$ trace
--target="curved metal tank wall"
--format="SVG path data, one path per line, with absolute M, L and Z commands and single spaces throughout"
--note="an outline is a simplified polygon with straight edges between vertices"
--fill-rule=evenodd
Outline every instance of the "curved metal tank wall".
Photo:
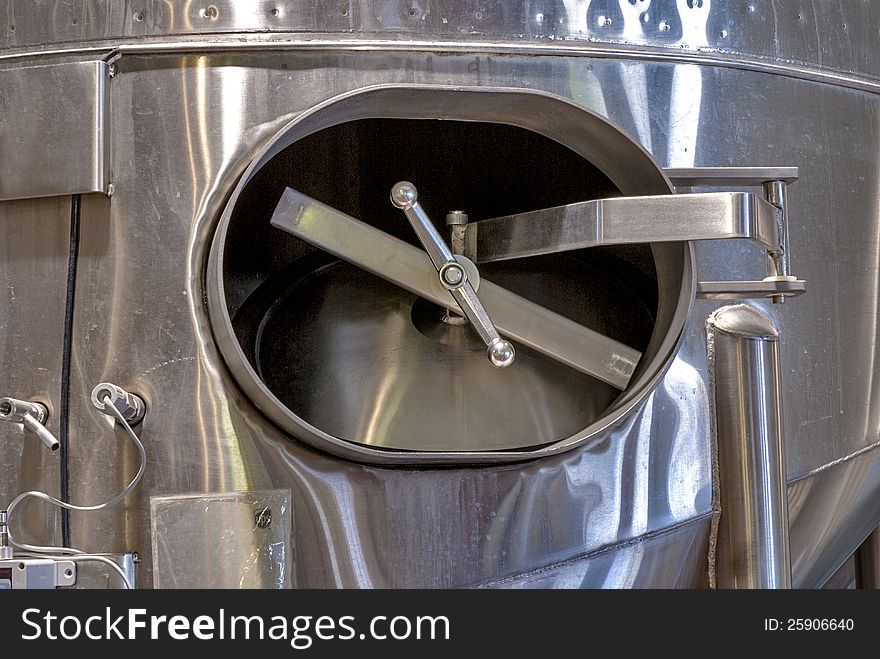
M 81 3 L 8 3 L 0 16 L 0 70 L 75 61 L 111 60 L 116 73 L 107 84 L 110 199 L 100 193 L 84 196 L 71 381 L 71 496 L 87 503 L 118 492 L 134 467 L 122 440 L 87 402 L 93 384 L 109 379 L 144 395 L 151 409 L 141 431 L 150 458 L 146 480 L 122 511 L 71 515 L 73 545 L 96 551 L 139 551 L 142 585 L 171 583 L 153 572 L 150 498 L 170 495 L 290 489 L 293 510 L 288 552 L 295 556 L 292 582 L 301 587 L 586 586 L 697 586 L 705 584 L 712 505 L 711 432 L 704 322 L 718 302 L 696 302 L 678 356 L 648 402 L 598 445 L 530 463 L 480 468 L 402 470 L 347 463 L 289 439 L 261 417 L 232 382 L 213 343 L 203 304 L 205 259 L 217 218 L 235 181 L 264 143 L 296 116 L 337 95 L 378 84 L 450 85 L 528 89 L 556 94 L 610 119 L 643 145 L 663 167 L 779 165 L 800 167 L 800 179 L 790 190 L 793 269 L 810 283 L 807 295 L 781 306 L 752 302 L 773 320 L 781 334 L 794 585 L 821 586 L 880 520 L 880 474 L 875 349 L 877 298 L 878 103 L 880 58 L 874 31 L 880 11 L 873 3 L 750 2 L 590 0 L 499 2 L 115 2 L 97 0 Z M 41 398 L 58 411 L 69 206 L 64 196 L 1 202 L 3 293 L 0 297 L 0 395 Z M 27 487 L 58 491 L 57 461 L 9 427 L 0 430 L 0 504 Z M 699 279 L 746 278 L 763 268 L 764 253 L 747 245 L 697 245 Z M 32 504 L 25 512 L 22 535 L 52 544 L 60 540 L 57 516 Z M 216 585 L 216 566 L 196 560 L 178 568 L 202 586 Z M 57 159 L 77 158 L 58 142 Z

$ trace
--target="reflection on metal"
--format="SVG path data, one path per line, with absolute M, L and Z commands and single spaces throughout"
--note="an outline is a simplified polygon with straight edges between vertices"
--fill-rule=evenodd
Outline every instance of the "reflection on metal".
M 712 377 L 715 408 L 721 514 L 717 541 L 716 570 L 718 586 L 724 588 L 788 588 L 792 585 L 783 437 L 778 334 L 770 319 L 745 304 L 719 308 L 707 320 L 710 370 Z
M 480 588 L 505 589 L 589 588 L 702 588 L 706 586 L 706 547 L 710 530 L 709 518 L 704 516 L 674 529 L 633 539 L 621 546 L 606 547 L 586 555 L 555 564 L 543 566 L 529 573 L 515 575 L 481 584 Z
M 779 250 L 778 209 L 754 194 L 741 192 L 718 192 L 698 194 L 601 199 L 469 223 L 466 232 L 466 254 L 478 263 L 573 250 L 602 245 L 610 245 L 743 238 L 754 240 L 770 251 Z
M 109 152 L 107 86 L 110 67 L 102 60 L 0 70 L 0 158 L 0 200 L 5 200 L 108 191 Z
M 846 590 L 859 588 L 857 581 L 857 568 L 855 556 L 850 556 L 821 588 L 824 590 Z
M 443 52 L 530 53 L 553 57 L 589 53 L 594 57 L 635 58 L 652 61 L 689 61 L 699 65 L 735 67 L 801 77 L 834 84 L 867 87 L 877 79 L 880 55 L 870 29 L 877 16 L 871 3 L 756 3 L 746 6 L 732 3 L 652 2 L 648 5 L 575 1 L 549 4 L 519 3 L 488 6 L 479 0 L 440 0 L 427 5 L 406 0 L 362 0 L 354 5 L 278 0 L 253 2 L 244 13 L 236 0 L 214 0 L 210 19 L 205 16 L 206 6 L 184 0 L 146 0 L 137 8 L 111 0 L 92 0 L 88 4 L 50 3 L 15 3 L 0 19 L 1 44 L 13 54 L 81 52 L 83 48 L 107 48 L 108 40 L 128 56 L 165 50 L 178 53 L 264 49 L 345 49 L 419 52 L 441 48 Z M 638 108 L 638 97 L 628 93 L 626 99 Z
M 855 552 L 855 579 L 857 588 L 866 589 L 880 589 L 880 529 L 874 529 Z
M 880 514 L 880 444 L 876 444 L 860 450 L 851 455 L 824 466 L 790 484 L 788 490 L 792 554 L 793 585 L 797 588 L 817 588 L 825 584 L 846 558 L 850 556 L 876 527 Z
M 300 193 L 288 188 L 284 193 L 272 217 L 272 225 L 429 300 L 447 307 L 459 307 L 458 301 L 438 281 L 437 272 L 426 253 Z M 567 319 L 487 281 L 480 281 L 480 298 L 501 332 L 521 343 L 564 364 L 595 377 L 621 390 L 625 388 L 641 356 L 639 352 Z
M 464 251 L 476 263 L 482 263 L 608 245 L 746 238 L 764 246 L 768 255 L 768 276 L 762 280 L 698 282 L 697 296 L 710 299 L 734 299 L 767 298 L 776 303 L 805 292 L 806 282 L 789 275 L 789 233 L 787 216 L 787 183 L 797 179 L 797 168 L 750 168 L 693 168 L 664 170 L 674 184 L 689 187 L 762 185 L 765 198 L 742 192 L 722 192 L 669 196 L 600 199 L 491 219 L 469 224 L 465 228 Z

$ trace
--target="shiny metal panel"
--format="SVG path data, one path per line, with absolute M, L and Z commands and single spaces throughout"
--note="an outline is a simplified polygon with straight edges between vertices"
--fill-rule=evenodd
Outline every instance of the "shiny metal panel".
M 773 298 L 781 296 L 788 297 L 796 297 L 806 292 L 806 282 L 802 280 L 787 281 L 789 280 L 768 278 L 763 280 L 743 281 L 701 281 L 697 283 L 696 297 L 700 298 L 716 300 Z
M 823 590 L 847 590 L 859 588 L 856 581 L 857 577 L 856 573 L 857 569 L 856 565 L 855 556 L 851 556 L 838 570 L 822 587 Z
M 876 80 L 880 64 L 880 53 L 875 32 L 879 8 L 872 2 L 817 3 L 806 0 L 755 0 L 745 3 L 673 0 L 582 0 L 489 2 L 482 0 L 360 0 L 334 2 L 289 0 L 261 0 L 244 4 L 233 0 L 193 3 L 186 0 L 145 0 L 137 4 L 115 0 L 90 0 L 74 3 L 59 0 L 43 2 L 10 2 L 0 17 L 0 47 L 12 52 L 128 42 L 137 47 L 169 37 L 181 43 L 200 36 L 218 44 L 222 34 L 239 34 L 237 40 L 276 42 L 291 34 L 304 46 L 323 40 L 325 47 L 336 45 L 378 47 L 377 41 L 401 48 L 434 47 L 464 42 L 466 47 L 497 51 L 504 45 L 560 56 L 577 49 L 589 49 L 601 55 L 678 58 L 698 58 L 703 63 L 752 65 L 782 72 L 804 70 L 838 72 L 837 78 Z M 641 92 L 630 89 L 635 105 Z
M 707 320 L 709 364 L 714 401 L 720 511 L 715 567 L 718 587 L 743 589 L 766 588 L 791 588 L 791 564 L 781 401 L 781 388 L 777 330 L 765 316 L 746 304 L 719 308 Z
M 865 589 L 880 589 L 880 530 L 874 529 L 854 553 L 855 571 L 855 581 L 858 588 Z
M 673 196 L 627 197 L 595 200 L 469 223 L 466 228 L 466 239 L 472 246 L 473 260 L 478 263 L 517 258 L 604 245 L 651 243 L 740 238 L 752 239 L 774 252 L 780 248 L 778 209 L 753 193 L 729 192 L 711 192 L 696 194 L 681 194 Z
M 57 437 L 64 308 L 70 209 L 70 198 L 58 198 L 0 203 L 0 289 L 0 395 L 38 401 L 45 404 L 49 411 L 47 426 Z M 57 497 L 59 490 L 59 454 L 51 452 L 18 424 L 0 423 L 0 509 L 4 509 L 19 492 L 32 489 L 43 490 Z M 57 545 L 60 541 L 60 518 L 55 508 L 29 500 L 17 510 L 12 521 L 13 536 L 24 541 Z
M 600 588 L 701 588 L 706 586 L 707 571 L 706 554 L 711 524 L 708 516 L 670 530 L 636 539 L 621 546 L 606 547 L 588 555 L 557 564 L 543 566 L 525 574 L 515 575 L 483 584 L 479 587 L 497 589 Z
M 797 588 L 817 588 L 823 586 L 843 563 L 862 543 L 873 530 L 880 515 L 880 451 L 874 446 L 819 470 L 790 484 L 788 489 L 791 535 L 793 585 Z
M 781 181 L 788 184 L 792 183 L 799 178 L 798 167 L 686 167 L 684 168 L 666 168 L 664 172 L 676 188 L 739 186 L 759 186 L 767 182 Z
M 0 200 L 5 200 L 108 191 L 108 145 L 106 140 L 108 64 L 102 61 L 65 63 L 0 70 L 0 165 Z

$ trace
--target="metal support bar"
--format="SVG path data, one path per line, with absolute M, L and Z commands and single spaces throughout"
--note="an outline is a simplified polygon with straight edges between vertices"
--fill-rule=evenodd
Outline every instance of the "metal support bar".
M 753 299 L 768 298 L 774 300 L 786 297 L 796 297 L 806 292 L 806 281 L 793 278 L 775 278 L 770 277 L 761 281 L 741 281 L 735 280 L 723 281 L 701 281 L 697 283 L 696 297 L 704 299 L 724 300 L 739 299 Z
M 797 167 L 696 167 L 692 168 L 668 168 L 663 171 L 675 187 L 748 187 L 761 185 L 770 181 L 782 181 L 786 183 L 793 183 L 798 179 L 799 171 Z
M 731 167 L 729 168 L 693 168 L 669 169 L 663 170 L 676 187 L 686 188 L 703 187 L 740 187 L 761 186 L 765 200 L 779 210 L 777 217 L 778 246 L 774 249 L 768 249 L 767 282 L 797 281 L 790 274 L 790 251 L 788 206 L 787 201 L 787 186 L 798 179 L 799 171 L 797 167 Z M 774 303 L 783 303 L 790 293 L 763 295 L 771 286 L 758 286 L 761 294 L 754 297 L 770 297 Z M 731 299 L 744 296 L 733 294 L 724 297 Z
M 709 361 L 714 393 L 721 513 L 717 544 L 716 565 L 717 586 L 723 588 L 791 588 L 788 506 L 783 441 L 778 333 L 770 320 L 754 308 L 744 305 L 732 305 L 719 308 L 707 319 Z
M 425 252 L 288 187 L 283 194 L 272 216 L 271 224 L 355 265 L 424 298 L 448 308 L 458 306 L 449 292 L 440 285 L 436 269 Z M 480 299 L 501 333 L 560 362 L 603 381 L 621 390 L 625 389 L 641 356 L 641 352 L 552 312 L 488 281 L 482 281 L 479 288 Z
M 469 223 L 466 227 L 466 256 L 479 263 L 561 252 L 604 245 L 744 238 L 756 241 L 772 252 L 780 250 L 779 209 L 754 193 L 740 192 L 717 192 L 711 193 L 612 198 L 595 200 Z

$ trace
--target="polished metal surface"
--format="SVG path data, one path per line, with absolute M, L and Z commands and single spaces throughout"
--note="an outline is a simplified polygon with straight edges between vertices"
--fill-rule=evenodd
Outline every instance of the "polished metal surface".
M 9 397 L 0 398 L 0 420 L 15 423 L 22 423 L 23 418 L 28 415 L 40 423 L 46 423 L 48 416 L 48 411 L 45 405 L 35 402 L 21 400 Z
M 765 181 L 762 186 L 766 200 L 778 209 L 780 217 L 779 224 L 779 247 L 770 254 L 773 264 L 771 275 L 774 274 L 780 277 L 790 277 L 790 217 L 788 217 L 788 191 L 786 182 L 782 180 Z
M 791 560 L 782 417 L 780 369 L 778 347 L 779 335 L 771 321 L 760 312 L 744 304 L 719 308 L 707 319 L 709 364 L 714 398 L 720 513 L 715 562 L 717 587 L 743 589 L 791 587 Z
M 42 401 L 49 409 L 48 428 L 57 436 L 64 306 L 70 207 L 69 198 L 56 198 L 0 203 L 0 226 L 3 236 L 0 246 L 0 361 L 0 393 L 20 399 Z M 47 450 L 40 443 L 22 436 L 22 429 L 13 424 L 0 423 L 0 509 L 4 509 L 20 491 L 37 489 L 57 494 L 59 475 L 58 454 Z M 57 512 L 54 507 L 28 502 L 23 505 L 13 524 L 13 535 L 25 541 L 34 540 L 57 546 L 60 539 Z
M 780 250 L 778 209 L 755 194 L 739 192 L 707 193 L 601 199 L 468 223 L 466 231 L 466 252 L 477 264 L 481 263 L 607 245 L 632 244 L 746 238 L 765 246 L 768 251 Z
M 859 288 L 866 276 L 857 264 L 870 262 L 870 218 L 854 209 L 872 207 L 874 174 L 863 171 L 878 133 L 863 120 L 872 97 L 781 77 L 771 79 L 788 110 L 772 152 L 760 126 L 740 120 L 725 91 L 762 84 L 767 78 L 729 69 L 712 70 L 713 86 L 704 85 L 695 108 L 693 91 L 669 83 L 677 73 L 681 84 L 706 75 L 682 65 L 591 61 L 575 58 L 489 57 L 362 54 L 239 56 L 236 69 L 210 66 L 223 59 L 171 58 L 153 63 L 123 55 L 113 87 L 120 119 L 117 162 L 133 164 L 121 170 L 111 212 L 87 234 L 92 256 L 79 281 L 95 293 L 108 277 L 143 281 L 138 304 L 111 310 L 96 296 L 85 295 L 76 327 L 89 328 L 89 341 L 77 342 L 84 382 L 112 379 L 140 392 L 150 402 L 174 400 L 143 424 L 154 468 L 147 477 L 148 490 L 159 494 L 295 482 L 295 515 L 304 531 L 295 538 L 300 585 L 460 585 L 527 571 L 632 536 L 628 519 L 652 530 L 709 511 L 707 436 L 703 321 L 715 304 L 699 301 L 678 358 L 655 394 L 636 414 L 644 431 L 658 423 L 673 439 L 647 439 L 626 422 L 609 437 L 607 447 L 628 447 L 620 462 L 600 463 L 585 449 L 510 471 L 496 469 L 406 472 L 338 463 L 294 442 L 253 416 L 253 409 L 225 373 L 220 355 L 212 348 L 211 330 L 193 301 L 200 299 L 199 274 L 207 237 L 226 200 L 222 184 L 244 173 L 257 150 L 298 114 L 334 95 L 377 82 L 479 83 L 489 88 L 517 84 L 572 97 L 639 136 L 621 74 L 641 71 L 654 101 L 645 109 L 654 127 L 639 137 L 665 166 L 741 165 L 774 162 L 800 165 L 799 193 L 789 200 L 797 218 L 830 218 L 793 234 L 800 273 L 815 282 L 809 295 L 779 311 L 767 306 L 786 338 L 780 347 L 790 383 L 810 381 L 810 394 L 785 392 L 789 473 L 795 477 L 855 451 L 873 441 L 865 429 L 869 371 L 840 370 L 838 314 L 866 302 Z M 700 497 L 673 496 L 674 505 L 647 504 L 642 484 L 629 489 L 620 508 L 617 475 L 645 473 L 631 465 L 654 465 L 660 475 L 683 450 L 691 455 L 687 475 L 672 489 L 697 487 Z M 697 246 L 701 279 L 732 279 L 765 267 L 764 249 L 707 244 Z M 133 514 L 118 533 L 120 519 L 109 516 L 77 531 L 90 542 L 144 548 L 143 512 Z M 582 513 L 546 512 L 542 497 L 527 496 L 520 482 L 529 482 L 528 492 L 549 492 L 563 472 L 577 488 L 568 510 L 591 508 L 598 495 L 610 508 L 585 525 Z M 520 531 L 502 536 L 488 531 L 482 517 L 450 515 L 461 508 L 457 493 L 467 491 L 469 501 L 505 499 L 509 527 Z M 834 535 L 793 545 L 806 579 L 840 549 Z M 80 445 L 75 471 L 94 483 L 97 465 L 106 473 L 113 447 Z M 155 127 L 155 111 L 185 96 L 195 103 L 178 122 Z M 537 115 L 567 127 L 556 112 L 515 110 L 500 121 L 529 121 L 529 128 L 547 129 Z M 122 138 L 145 131 L 163 155 L 163 166 Z M 121 353 L 106 368 L 102 336 L 146 347 Z M 862 126 L 863 138 L 848 151 L 828 156 L 832 145 L 847 139 L 846 125 Z M 849 326 L 849 350 L 870 346 L 871 324 Z M 435 95 L 425 100 L 421 116 L 449 117 L 451 105 Z M 371 114 L 368 97 L 361 95 L 334 122 Z M 839 502 L 813 507 L 815 523 L 840 518 Z M 218 140 L 227 112 L 236 118 L 236 139 Z M 847 249 L 851 259 L 830 264 L 826 251 L 829 244 Z M 721 129 L 735 124 L 740 150 L 730 151 Z M 842 232 L 834 209 L 843 202 L 853 229 Z M 772 115 L 772 100 L 755 98 L 754 113 Z M 406 101 L 388 96 L 380 107 L 393 115 Z M 171 246 L 192 245 L 189 259 L 170 258 Z M 840 199 L 820 193 L 829 187 L 856 189 Z M 409 559 L 428 551 L 438 558 L 431 567 Z M 870 516 L 864 500 L 850 500 L 853 514 Z M 293 141 L 316 129 L 320 117 L 312 112 L 313 123 L 289 139 Z M 660 194 L 631 182 L 625 194 Z M 152 584 L 150 557 L 144 554 L 144 581 Z M 445 529 L 442 538 L 427 530 L 439 525 Z M 105 230 L 114 225 L 126 229 L 121 235 Z M 150 210 L 135 222 L 136 208 Z M 380 539 L 368 529 L 387 529 Z M 850 174 L 861 169 L 865 182 Z M 406 538 L 404 554 L 396 538 Z M 136 245 L 120 238 L 138 236 Z M 826 119 L 833 104 L 835 122 Z
M 108 191 L 109 185 L 107 127 L 107 87 L 109 68 L 104 61 L 85 61 L 0 70 L 0 158 L 0 200 L 7 200 Z
M 391 197 L 393 204 L 403 211 L 417 235 L 438 273 L 441 285 L 449 290 L 459 309 L 487 345 L 487 356 L 491 364 L 498 368 L 506 368 L 513 364 L 515 357 L 515 350 L 509 342 L 501 338 L 496 328 L 477 295 L 475 286 L 468 280 L 467 272 L 447 245 L 419 203 L 415 186 L 407 182 L 399 182 L 392 188 Z
M 145 0 L 139 6 L 107 0 L 72 3 L 57 1 L 36 3 L 13 2 L 0 17 L 0 45 L 16 57 L 32 51 L 63 52 L 85 48 L 119 48 L 124 54 L 138 54 L 171 39 L 172 49 L 205 52 L 213 47 L 233 51 L 257 43 L 273 48 L 354 48 L 406 51 L 437 50 L 440 43 L 444 52 L 527 52 L 558 57 L 589 51 L 597 56 L 689 61 L 709 66 L 734 66 L 864 87 L 878 79 L 880 52 L 871 28 L 876 20 L 876 9 L 870 2 L 818 3 L 806 1 L 757 0 L 747 3 L 696 2 L 657 0 L 634 3 L 621 0 L 567 0 L 555 3 L 487 3 L 482 0 L 438 0 L 428 3 L 405 0 L 361 0 L 339 4 L 293 0 L 261 0 L 243 5 L 235 0 L 217 0 L 208 5 L 179 0 Z M 639 105 L 643 95 L 631 88 L 632 105 Z M 223 39 L 223 34 L 236 34 L 234 39 Z
M 665 168 L 664 172 L 670 180 L 674 186 L 683 188 L 702 187 L 732 187 L 761 186 L 766 183 L 779 181 L 789 184 L 795 182 L 799 177 L 798 167 L 685 167 L 683 168 Z
M 856 567 L 854 557 L 850 557 L 837 571 L 821 588 L 824 590 L 849 590 L 857 588 L 856 581 Z
M 719 303 L 696 301 L 671 365 L 595 444 L 525 464 L 473 469 L 395 469 L 347 463 L 306 447 L 279 430 L 265 398 L 242 394 L 213 341 L 222 346 L 220 323 L 209 324 L 203 309 L 205 260 L 216 221 L 255 157 L 272 158 L 267 146 L 284 127 L 302 118 L 287 144 L 330 124 L 372 115 L 454 118 L 455 102 L 439 94 L 409 103 L 356 94 L 332 116 L 312 111 L 329 99 L 376 85 L 463 86 L 548 92 L 608 119 L 639 142 L 665 168 L 798 165 L 801 181 L 789 192 L 796 271 L 810 282 L 810 293 L 792 304 L 753 303 L 780 328 L 795 586 L 820 587 L 877 524 L 880 474 L 875 467 L 878 420 L 876 344 L 878 133 L 876 6 L 872 3 L 651 3 L 646 13 L 627 3 L 569 3 L 533 14 L 533 4 L 477 9 L 466 3 L 433 3 L 412 15 L 402 3 L 361 2 L 331 11 L 312 3 L 212 3 L 216 13 L 190 3 L 149 1 L 139 10 L 126 3 L 92 0 L 85 3 L 13 3 L 0 17 L 4 69 L 80 57 L 88 50 L 119 57 L 110 85 L 113 200 L 85 198 L 83 266 L 79 272 L 72 407 L 73 496 L 81 500 L 115 493 L 133 458 L 92 430 L 99 413 L 87 403 L 92 383 L 109 379 L 143 396 L 155 413 L 141 427 L 151 461 L 143 495 L 132 498 L 125 511 L 73 516 L 75 543 L 92 549 L 142 550 L 144 584 L 154 585 L 147 496 L 287 487 L 294 491 L 297 584 L 305 586 L 461 586 L 538 573 L 604 547 L 618 547 L 619 564 L 599 563 L 588 584 L 658 556 L 648 542 L 627 553 L 625 541 L 704 517 L 710 509 L 709 425 L 704 321 Z M 69 200 L 59 198 L 0 204 L 4 240 L 0 249 L 0 350 L 2 394 L 57 404 Z M 606 170 L 623 194 L 662 194 L 669 184 L 639 173 L 639 159 L 611 144 L 585 145 L 593 131 L 548 107 L 476 109 L 459 111 L 458 118 L 512 123 L 550 135 Z M 0 497 L 7 501 L 24 488 L 57 491 L 57 466 L 43 446 L 26 446 L 0 427 Z M 695 246 L 699 280 L 740 280 L 766 266 L 763 248 L 708 242 Z M 53 541 L 55 512 L 34 506 L 19 537 Z M 279 263 L 258 263 L 238 279 L 241 300 L 279 269 Z M 635 580 L 609 576 L 608 582 L 637 585 L 651 579 L 649 571 L 634 569 Z M 742 103 L 729 102 L 744 90 L 763 90 Z M 546 583 L 579 585 L 577 576 Z
M 248 134 L 247 144 L 184 140 L 183 124 L 166 124 L 151 137 L 164 156 L 161 167 L 123 140 L 117 158 L 132 163 L 117 180 L 108 220 L 96 221 L 86 240 L 92 255 L 82 268 L 83 306 L 78 309 L 77 327 L 91 328 L 96 316 L 104 319 L 77 348 L 83 383 L 109 379 L 144 396 L 153 412 L 142 426 L 151 461 L 144 487 L 155 495 L 288 485 L 293 491 L 298 585 L 436 586 L 477 583 L 493 577 L 519 573 L 706 513 L 709 507 L 708 444 L 693 441 L 709 434 L 704 388 L 695 366 L 704 350 L 686 351 L 668 367 L 667 378 L 645 404 L 626 417 L 611 438 L 588 451 L 573 451 L 517 468 L 400 470 L 352 464 L 328 457 L 292 440 L 259 417 L 228 376 L 201 310 L 201 267 L 213 221 L 228 199 L 224 186 L 212 183 L 221 171 L 236 179 L 254 156 L 253 145 L 264 144 L 287 123 L 276 119 L 297 107 L 311 107 L 315 99 L 302 98 L 302 85 L 274 87 L 262 74 L 286 80 L 292 69 L 282 69 L 277 58 L 237 61 L 257 69 L 235 85 L 247 124 L 234 134 Z M 113 83 L 123 123 L 113 123 L 123 136 L 155 121 L 142 113 L 188 80 L 197 99 L 197 74 L 205 76 L 204 107 L 221 108 L 225 86 L 214 67 L 157 67 L 120 59 Z M 82 521 L 74 514 L 75 534 L 80 542 L 127 545 L 142 550 L 149 536 L 143 531 L 142 505 L 134 501 L 128 521 L 109 515 Z M 96 294 L 108 279 L 142 282 L 137 302 L 109 309 Z M 99 463 L 112 465 L 108 441 L 78 445 L 75 471 L 83 475 Z M 590 117 L 550 111 L 552 120 L 545 127 L 539 109 L 521 113 L 514 105 L 509 114 L 547 129 L 576 120 L 582 126 Z M 631 194 L 652 181 L 636 169 L 638 160 L 629 159 L 619 178 Z M 188 116 L 210 135 L 222 125 L 216 115 L 192 111 Z M 424 99 L 425 116 L 449 115 L 449 104 L 436 94 Z M 110 337 L 139 348 L 118 351 L 108 363 L 102 338 Z M 661 422 L 660 409 L 672 412 L 662 422 L 669 431 L 659 445 L 652 438 L 652 425 Z M 168 256 L 182 244 L 193 245 L 192 261 Z M 454 65 L 454 77 L 461 81 L 473 77 L 463 59 Z M 144 583 L 153 584 L 151 555 L 144 551 Z M 181 181 L 195 180 L 210 186 L 177 191 Z M 316 66 L 335 80 L 339 63 Z M 483 112 L 491 112 L 493 98 L 481 92 Z M 405 104 L 385 100 L 380 107 L 388 113 Z M 369 98 L 360 94 L 355 107 L 370 111 Z M 79 424 L 93 413 L 77 410 Z M 339 90 L 339 84 L 320 84 L 325 91 Z M 159 185 L 159 190 L 142 184 L 145 179 Z M 584 134 L 579 144 L 596 141 Z
M 597 420 L 619 394 L 615 388 L 523 347 L 515 367 L 499 371 L 485 360 L 485 345 L 470 327 L 445 323 L 445 310 L 349 265 L 337 262 L 290 282 L 280 295 L 271 295 L 269 309 L 256 311 L 247 326 L 259 326 L 259 338 L 254 350 L 254 365 L 260 380 L 299 422 L 288 429 L 297 438 L 306 424 L 353 445 L 376 449 L 408 451 L 401 456 L 414 463 L 427 452 L 456 452 L 463 463 L 475 452 L 492 451 L 497 461 L 504 460 L 503 450 L 529 449 L 567 438 Z M 597 290 L 616 290 L 619 281 L 593 269 L 558 260 L 551 270 L 532 269 L 518 276 L 533 280 L 528 290 L 540 302 L 551 301 L 541 287 L 569 277 L 576 281 L 568 290 L 573 299 L 595 295 Z M 624 307 L 618 313 L 633 324 L 650 324 L 650 316 Z M 596 321 L 602 314 L 580 306 L 576 320 Z M 518 283 L 516 273 L 505 273 L 499 283 Z
M 784 279 L 768 278 L 763 280 L 725 281 L 701 281 L 697 283 L 696 295 L 700 298 L 715 300 L 748 299 L 758 299 L 763 298 L 774 299 L 780 297 L 796 297 L 805 293 L 807 289 L 806 282 L 792 277 Z
M 876 521 L 880 515 L 880 451 L 875 446 L 866 448 L 794 481 L 788 488 L 791 534 L 793 585 L 797 588 L 817 588 L 823 586 L 840 566 L 861 544 L 876 527 Z
M 874 529 L 856 551 L 854 555 L 855 563 L 855 580 L 857 588 L 866 589 L 880 589 L 880 530 Z
M 288 232 L 375 275 L 447 308 L 467 308 L 479 317 L 477 306 L 471 309 L 468 302 L 459 303 L 453 292 L 438 282 L 436 266 L 432 266 L 425 252 L 291 189 L 287 189 L 272 216 L 272 225 Z M 498 327 L 507 336 L 570 367 L 593 376 L 619 389 L 625 389 L 641 356 L 640 352 L 564 317 L 490 282 L 481 280 L 480 295 Z M 487 344 L 497 336 L 487 330 L 482 338 Z M 445 255 L 437 257 L 445 263 Z M 478 319 L 471 325 L 485 322 Z
M 494 589 L 607 588 L 705 588 L 707 584 L 707 548 L 710 532 L 710 518 L 707 516 L 666 531 L 637 538 L 622 545 L 606 547 L 584 556 L 545 566 L 528 573 L 514 575 L 482 584 L 477 587 Z

